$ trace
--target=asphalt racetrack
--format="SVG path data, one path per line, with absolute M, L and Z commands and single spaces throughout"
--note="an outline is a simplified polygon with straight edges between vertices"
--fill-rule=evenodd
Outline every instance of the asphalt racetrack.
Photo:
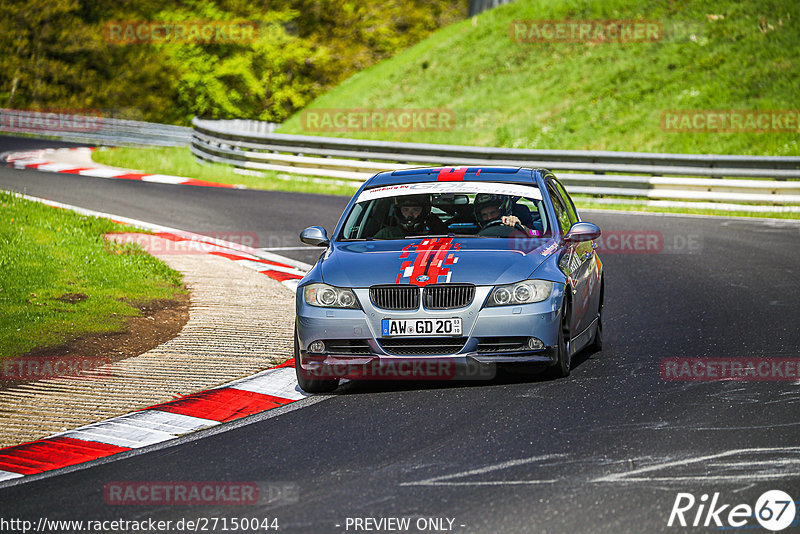
M 277 518 L 281 532 L 400 532 L 390 522 L 370 523 L 366 519 L 410 518 L 410 532 L 671 532 L 720 530 L 712 517 L 704 527 L 710 500 L 729 505 L 718 517 L 727 528 L 729 510 L 742 503 L 754 507 L 764 491 L 782 490 L 800 502 L 800 379 L 745 381 L 678 381 L 661 375 L 665 358 L 769 358 L 772 363 L 798 357 L 800 305 L 800 224 L 790 222 L 610 213 L 583 211 L 583 219 L 597 223 L 606 236 L 644 232 L 661 237 L 659 247 L 634 253 L 601 253 L 606 279 L 603 352 L 579 356 L 570 378 L 552 381 L 501 376 L 491 381 L 452 384 L 371 382 L 346 384 L 333 395 L 315 397 L 247 419 L 71 472 L 46 475 L 0 489 L 2 517 L 57 520 Z M 333 228 L 347 200 L 342 197 L 169 185 L 0 168 L 0 188 L 209 235 L 258 235 L 258 245 L 312 264 L 321 250 L 302 247 L 296 235 L 311 223 Z M 103 487 L 118 482 L 240 481 L 293 489 L 293 496 L 246 505 L 109 505 Z M 691 494 L 697 502 L 682 515 L 690 526 L 698 515 L 699 527 L 667 526 L 679 494 Z M 64 144 L 0 137 L 0 151 Z M 755 518 L 744 518 L 749 528 L 761 528 Z M 797 520 L 785 532 L 800 531 Z

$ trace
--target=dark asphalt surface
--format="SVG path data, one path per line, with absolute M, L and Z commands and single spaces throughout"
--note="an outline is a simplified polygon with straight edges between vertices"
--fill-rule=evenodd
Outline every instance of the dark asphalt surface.
M 719 504 L 729 504 L 721 520 L 735 504 L 753 505 L 766 490 L 781 489 L 800 502 L 800 381 L 724 382 L 663 381 L 658 369 L 663 358 L 799 357 L 800 224 L 778 222 L 585 212 L 583 218 L 598 223 L 607 235 L 615 231 L 658 231 L 663 237 L 664 249 L 653 253 L 600 255 L 606 267 L 605 350 L 580 357 L 571 377 L 561 380 L 498 378 L 490 382 L 467 384 L 349 384 L 323 400 L 220 433 L 205 432 L 179 444 L 81 470 L 0 489 L 0 517 L 82 519 L 278 518 L 281 532 L 367 532 L 347 525 L 348 518 L 412 517 L 453 519 L 452 532 L 656 532 L 715 531 L 717 527 L 680 528 L 666 526 L 678 492 L 719 495 Z M 173 186 L 0 169 L 0 188 L 198 232 L 256 232 L 264 245 L 298 247 L 297 233 L 310 223 L 333 227 L 345 202 L 345 198 L 281 193 Z M 103 486 L 114 481 L 242 481 L 290 483 L 298 489 L 299 503 L 240 506 L 111 506 L 104 501 Z M 313 262 L 316 252 L 286 251 L 286 255 Z M 691 524 L 698 505 L 685 513 Z M 6 139 L 0 139 L 0 152 L 10 149 Z M 798 522 L 784 532 L 800 532 Z

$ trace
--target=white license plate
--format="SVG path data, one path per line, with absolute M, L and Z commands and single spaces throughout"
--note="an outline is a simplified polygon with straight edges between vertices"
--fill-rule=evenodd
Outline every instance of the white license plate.
M 382 336 L 386 337 L 397 336 L 458 336 L 462 335 L 462 325 L 461 318 L 432 318 L 428 319 L 382 319 Z

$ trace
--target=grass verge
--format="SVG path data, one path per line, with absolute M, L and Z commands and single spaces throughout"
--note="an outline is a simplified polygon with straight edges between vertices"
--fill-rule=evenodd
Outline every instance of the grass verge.
M 266 190 L 276 190 L 296 192 L 339 195 L 351 195 L 357 190 L 357 186 L 331 184 L 316 178 L 285 174 L 273 171 L 262 171 L 264 176 L 247 175 L 234 172 L 231 167 L 220 164 L 201 164 L 196 161 L 188 147 L 150 147 L 146 148 L 124 147 L 96 151 L 92 153 L 93 160 L 103 164 L 142 171 L 147 173 L 172 175 L 229 184 L 242 185 L 248 188 Z
M 0 360 L 26 353 L 34 349 L 54 346 L 87 334 L 111 333 L 125 330 L 126 318 L 141 315 L 134 305 L 161 299 L 171 299 L 177 293 L 185 293 L 180 274 L 135 246 L 111 244 L 104 239 L 103 234 L 120 231 L 121 226 L 108 220 L 86 216 L 23 199 L 5 191 L 0 191 L 0 207 L 4 216 L 0 219 L 0 353 Z

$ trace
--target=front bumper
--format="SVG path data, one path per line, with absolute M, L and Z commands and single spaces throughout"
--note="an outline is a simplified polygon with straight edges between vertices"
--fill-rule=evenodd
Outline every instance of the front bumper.
M 472 303 L 464 308 L 445 310 L 428 310 L 423 307 L 410 311 L 393 311 L 376 308 L 371 303 L 368 289 L 353 289 L 363 309 L 338 309 L 315 307 L 306 304 L 302 297 L 302 287 L 298 290 L 296 327 L 298 339 L 300 367 L 310 372 L 321 371 L 326 367 L 347 366 L 351 369 L 361 366 L 375 370 L 388 365 L 397 368 L 405 362 L 443 361 L 459 369 L 468 369 L 477 365 L 524 363 L 531 364 L 553 365 L 556 361 L 563 285 L 555 284 L 550 298 L 538 303 L 487 308 L 483 306 L 492 288 L 487 286 L 478 286 Z M 462 321 L 462 336 L 398 337 L 383 337 L 381 326 L 382 319 L 424 319 L 460 317 Z M 526 342 L 529 337 L 539 338 L 544 347 L 537 350 L 528 350 Z M 327 346 L 323 352 L 309 352 L 309 345 L 315 341 L 322 341 Z

